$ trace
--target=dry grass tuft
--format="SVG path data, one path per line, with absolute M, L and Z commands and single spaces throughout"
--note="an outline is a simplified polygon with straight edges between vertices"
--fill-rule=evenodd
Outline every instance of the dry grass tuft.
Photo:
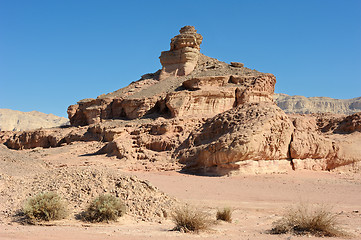
M 86 210 L 83 215 L 83 219 L 90 222 L 101 222 L 116 221 L 117 219 L 125 214 L 126 207 L 125 206 L 119 199 L 112 195 L 108 194 L 104 195 L 101 195 L 92 201 Z
M 269 232 L 272 234 L 278 234 L 291 233 L 297 235 L 305 235 L 309 234 L 320 237 L 336 237 L 345 236 L 346 234 L 339 226 L 337 219 L 337 215 L 331 212 L 330 209 L 324 206 L 318 206 L 312 207 L 308 205 L 302 204 L 297 207 L 294 207 L 288 210 L 282 219 L 274 223 L 273 229 Z
M 193 209 L 188 206 L 184 207 L 176 210 L 172 216 L 173 221 L 176 225 L 174 229 L 173 230 L 184 232 L 198 232 L 203 230 L 207 230 L 213 223 L 210 219 L 208 214 L 203 212 L 199 210 Z
M 218 210 L 216 214 L 216 219 L 219 220 L 225 221 L 228 222 L 232 222 L 232 209 L 230 208 L 223 208 L 222 210 Z
M 25 204 L 22 210 L 25 216 L 29 222 L 38 221 L 44 221 L 59 220 L 65 218 L 67 215 L 67 209 L 65 203 L 61 199 L 61 198 L 58 194 L 51 192 L 47 192 L 45 193 L 41 193 L 29 199 Z

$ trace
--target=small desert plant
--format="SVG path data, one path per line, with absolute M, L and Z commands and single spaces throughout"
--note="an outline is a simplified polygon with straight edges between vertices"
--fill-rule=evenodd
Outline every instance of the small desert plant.
M 213 224 L 213 223 L 209 218 L 208 214 L 205 213 L 199 210 L 193 209 L 188 206 L 177 209 L 173 214 L 172 217 L 173 221 L 176 225 L 174 229 L 173 230 L 185 232 L 197 232 L 199 231 L 208 229 L 211 224 Z
M 218 210 L 216 214 L 216 219 L 219 220 L 225 221 L 228 222 L 232 222 L 232 209 L 230 208 L 223 208 L 222 210 Z
M 83 217 L 85 221 L 93 222 L 116 221 L 118 217 L 124 216 L 126 208 L 122 201 L 114 196 L 109 194 L 105 194 L 107 195 L 101 195 L 92 201 L 84 213 Z
M 65 203 L 61 199 L 61 198 L 58 194 L 51 192 L 44 192 L 46 193 L 41 193 L 29 199 L 25 204 L 23 208 L 23 212 L 26 218 L 31 221 L 46 221 L 64 219 L 67 215 L 67 211 Z
M 276 222 L 270 232 L 273 234 L 277 234 L 290 233 L 297 235 L 304 235 L 309 234 L 317 236 L 334 237 L 340 236 L 344 236 L 346 234 L 339 228 L 337 220 L 337 215 L 331 212 L 328 207 L 323 206 L 319 206 L 311 207 L 308 205 L 302 204 L 296 207 L 293 207 L 287 211 L 283 218 Z

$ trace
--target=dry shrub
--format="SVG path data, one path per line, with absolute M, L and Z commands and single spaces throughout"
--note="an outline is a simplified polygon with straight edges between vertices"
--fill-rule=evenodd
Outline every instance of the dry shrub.
M 40 193 L 32 198 L 28 199 L 23 208 L 23 212 L 25 216 L 30 222 L 35 221 L 46 221 L 64 219 L 67 215 L 67 211 L 66 204 L 62 201 L 60 196 L 58 194 L 51 192 L 47 192 L 43 193 Z
M 230 208 L 223 208 L 222 210 L 218 210 L 216 214 L 216 219 L 219 220 L 225 221 L 228 222 L 232 222 L 232 209 Z
M 92 201 L 84 213 L 83 217 L 85 221 L 94 222 L 101 222 L 116 221 L 118 217 L 124 216 L 126 208 L 122 201 L 114 196 L 109 194 L 105 194 L 107 195 L 101 195 Z
M 312 207 L 312 206 L 301 204 L 299 206 L 293 207 L 287 211 L 283 218 L 278 221 L 274 223 L 273 229 L 271 230 L 271 234 L 278 234 L 291 233 L 297 235 L 304 235 L 309 234 L 320 237 L 331 237 L 346 236 L 345 232 L 341 230 L 337 221 L 337 215 L 331 212 L 329 208 L 325 206 L 320 205 Z
M 209 218 L 209 214 L 202 212 L 202 211 L 191 208 L 188 206 L 177 209 L 174 213 L 173 212 L 172 219 L 173 221 L 176 225 L 174 229 L 173 230 L 184 232 L 198 232 L 202 230 L 207 230 L 213 223 Z

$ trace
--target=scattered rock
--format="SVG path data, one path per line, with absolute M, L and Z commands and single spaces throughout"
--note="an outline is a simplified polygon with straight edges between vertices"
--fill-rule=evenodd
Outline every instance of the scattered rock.
M 127 209 L 126 214 L 133 217 L 136 220 L 157 222 L 166 218 L 180 203 L 175 199 L 162 192 L 150 183 L 146 181 L 141 180 L 134 176 L 129 176 L 110 171 L 109 169 L 81 168 L 76 169 L 68 168 L 48 171 L 21 179 L 22 178 L 7 178 L 4 182 L 8 190 L 1 194 L 6 194 L 5 203 L 2 204 L 7 212 L 7 217 L 13 216 L 16 210 L 21 209 L 24 200 L 41 192 L 48 192 L 50 191 L 57 192 L 68 204 L 73 216 L 84 211 L 91 200 L 103 193 L 107 192 L 121 199 L 125 204 Z
M 231 62 L 231 66 L 235 67 L 240 68 L 244 67 L 244 64 L 239 62 Z

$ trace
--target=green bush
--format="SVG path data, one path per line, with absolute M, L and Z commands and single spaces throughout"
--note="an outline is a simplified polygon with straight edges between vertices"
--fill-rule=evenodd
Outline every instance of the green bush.
M 61 199 L 61 198 L 58 194 L 51 192 L 47 192 L 45 193 L 41 193 L 29 199 L 25 204 L 23 208 L 23 212 L 28 220 L 32 221 L 36 220 L 37 221 L 46 221 L 64 219 L 67 215 L 67 211 L 65 203 Z
M 211 220 L 209 218 L 208 214 L 198 210 L 192 209 L 191 208 L 187 206 L 187 207 L 180 208 L 176 210 L 172 216 L 172 220 L 176 225 L 174 229 L 173 230 L 185 232 L 197 232 L 199 231 L 208 229 L 211 224 L 213 224 Z
M 124 215 L 126 209 L 124 204 L 117 198 L 112 195 L 108 194 L 104 195 L 101 195 L 92 201 L 86 210 L 84 214 L 84 218 L 86 221 L 95 222 L 101 222 L 116 221 L 118 217 L 120 217 Z
M 324 206 L 310 207 L 310 206 L 301 204 L 297 207 L 293 207 L 287 211 L 283 218 L 273 224 L 273 227 L 271 231 L 272 234 L 278 234 L 291 233 L 297 235 L 303 235 L 310 234 L 315 236 L 324 237 L 333 237 L 344 236 L 345 234 L 340 228 L 337 219 L 337 215 L 333 213 Z
M 219 210 L 217 211 L 216 218 L 218 220 L 220 220 L 228 222 L 232 222 L 232 209 L 230 208 L 225 208 L 221 210 Z

